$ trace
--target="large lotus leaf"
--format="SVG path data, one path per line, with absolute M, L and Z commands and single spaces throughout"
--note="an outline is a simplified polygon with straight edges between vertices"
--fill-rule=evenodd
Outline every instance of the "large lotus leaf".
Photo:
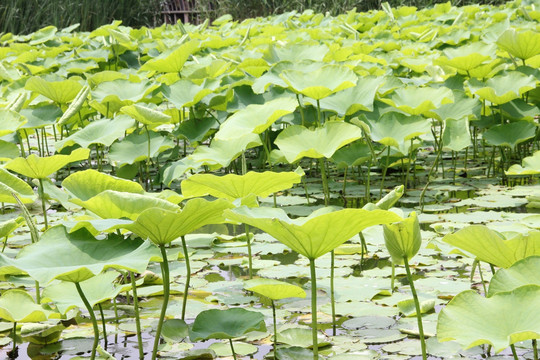
M 219 81 L 214 79 L 206 79 L 202 84 L 198 85 L 187 79 L 182 79 L 170 85 L 162 85 L 162 94 L 178 109 L 185 107 L 189 107 L 193 106 L 202 100 L 206 96 L 211 93 L 219 87 Z
M 278 300 L 291 297 L 305 298 L 306 294 L 305 290 L 298 286 L 285 282 L 272 279 L 258 278 L 249 280 L 244 282 L 244 287 L 246 290 L 254 292 L 269 298 L 273 300 Z
M 34 154 L 32 154 L 25 158 L 20 157 L 12 160 L 5 165 L 6 169 L 11 170 L 29 178 L 41 179 L 45 178 L 54 173 L 66 165 L 72 162 L 86 160 L 91 152 L 87 149 L 76 149 L 69 155 L 61 155 L 59 154 L 47 157 L 39 157 Z
M 114 102 L 125 104 L 131 104 L 139 101 L 160 85 L 156 84 L 153 84 L 148 81 L 134 82 L 123 79 L 115 79 L 117 80 L 102 82 L 91 92 L 93 99 L 99 103 Z
M 110 148 L 109 157 L 114 164 L 132 164 L 147 159 L 149 155 L 151 157 L 155 157 L 164 151 L 173 147 L 174 147 L 174 142 L 169 137 L 164 136 L 157 132 L 149 131 L 148 134 L 142 133 L 133 133 L 124 138 L 122 141 L 114 143 Z M 148 141 L 150 141 L 150 154 L 148 152 Z
M 467 118 L 466 118 L 456 120 L 454 119 L 446 119 L 442 138 L 443 144 L 443 149 L 449 149 L 455 151 L 459 151 L 466 148 L 471 145 L 471 139 L 469 127 L 469 122 Z
M 481 115 L 482 105 L 478 98 L 472 98 L 468 96 L 462 91 L 454 91 L 454 102 L 442 105 L 433 111 L 434 117 L 442 121 L 449 119 L 459 120 L 465 118 L 470 120 L 473 119 L 480 119 Z
M 97 304 L 114 298 L 126 287 L 117 285 L 114 281 L 118 278 L 119 273 L 115 271 L 107 271 L 107 272 L 97 275 L 87 280 L 79 282 L 85 296 L 92 307 Z M 84 309 L 85 305 L 78 293 L 75 285 L 71 282 L 61 282 L 61 283 L 49 285 L 42 291 L 42 303 L 53 302 L 60 313 L 64 314 L 71 309 L 75 307 Z
M 211 224 L 219 224 L 224 222 L 223 211 L 234 206 L 228 201 L 223 199 L 219 199 L 215 201 L 209 201 L 200 198 L 188 200 L 181 211 L 172 211 L 161 208 L 150 208 L 142 212 L 132 224 L 124 227 L 145 239 L 147 238 L 157 245 L 165 245 L 206 225 Z
M 62 225 L 64 225 L 68 232 L 71 233 L 83 228 L 89 231 L 92 235 L 97 236 L 102 233 L 109 233 L 115 231 L 119 229 L 123 229 L 127 224 L 131 224 L 133 220 L 121 219 L 102 219 L 87 215 L 77 217 L 71 221 L 62 221 Z
M 268 71 L 266 73 L 254 80 L 252 87 L 254 93 L 258 94 L 262 94 L 267 90 L 270 85 L 276 85 L 283 88 L 287 88 L 288 84 L 279 75 L 285 70 L 296 70 L 304 72 L 309 72 L 317 70 L 324 65 L 324 63 L 308 61 L 284 61 L 276 64 Z
M 207 138 L 211 134 L 210 130 L 219 126 L 219 123 L 212 117 L 208 117 L 200 119 L 194 118 L 190 118 L 182 122 L 178 125 L 177 129 L 173 131 L 173 135 L 180 138 L 185 138 L 191 143 L 199 142 Z
M 247 149 L 261 145 L 260 137 L 256 134 L 250 133 L 251 134 L 244 135 L 234 139 L 225 140 L 215 139 L 212 142 L 209 147 L 205 146 L 198 146 L 196 149 L 188 158 L 193 161 L 198 162 L 202 165 L 219 165 L 226 167 L 244 151 Z
M 320 105 L 322 109 L 335 111 L 340 116 L 351 115 L 361 110 L 368 111 L 373 111 L 373 102 L 378 89 L 385 79 L 381 77 L 366 77 L 361 79 L 356 86 L 346 89 L 331 95 L 320 100 Z
M 476 42 L 455 48 L 448 48 L 443 51 L 444 56 L 438 57 L 434 62 L 434 64 L 450 66 L 466 73 L 479 66 L 486 61 L 495 57 L 495 46 L 491 44 L 487 44 L 480 42 Z
M 310 72 L 306 72 L 295 70 L 284 70 L 279 76 L 296 92 L 317 100 L 322 99 L 334 93 L 354 86 L 357 82 L 358 78 L 356 74 L 346 66 L 336 65 L 324 65 L 320 69 Z
M 146 62 L 141 68 L 141 70 L 147 70 L 165 73 L 178 73 L 183 67 L 188 58 L 198 50 L 199 46 L 199 42 L 194 40 L 185 43 L 173 50 L 164 52 L 157 57 Z
M 511 120 L 518 121 L 524 120 L 529 121 L 533 121 L 540 112 L 540 108 L 538 106 L 530 104 L 520 98 L 515 99 L 502 105 L 501 109 L 504 115 Z
M 331 159 L 336 164 L 338 168 L 344 168 L 352 166 L 356 166 L 364 163 L 369 160 L 372 156 L 371 150 L 368 144 L 360 141 L 356 141 L 346 146 L 341 148 L 334 153 Z
M 238 337 L 252 331 L 266 331 L 266 327 L 263 314 L 254 311 L 250 311 L 242 308 L 231 308 L 226 310 L 213 309 L 200 312 L 195 319 L 194 323 L 189 330 L 189 334 L 191 341 L 195 341 L 211 339 L 230 339 Z
M 30 129 L 43 128 L 44 126 L 53 125 L 55 124 L 58 118 L 62 116 L 62 110 L 58 106 L 50 104 L 52 105 L 41 106 L 36 108 L 27 108 L 20 110 L 20 114 L 25 117 L 28 121 L 20 129 Z
M 437 326 L 437 336 L 440 342 L 454 340 L 466 349 L 483 344 L 491 344 L 495 351 L 499 352 L 511 345 L 519 342 L 540 337 L 540 314 L 537 310 L 540 305 L 540 286 L 534 285 L 526 285 L 518 288 L 511 292 L 498 293 L 488 299 L 472 290 L 462 292 L 452 299 L 448 304 L 439 314 Z
M 171 121 L 171 117 L 159 111 L 140 104 L 132 104 L 121 108 L 120 111 L 125 114 L 130 116 L 139 122 L 152 128 L 160 125 L 168 123 Z
M 36 322 L 45 321 L 49 318 L 60 318 L 60 314 L 43 308 L 43 307 L 35 303 L 33 297 L 24 290 L 16 289 L 12 289 L 4 292 L 0 298 L 0 318 L 10 322 Z
M 145 210 L 153 207 L 160 208 L 165 210 L 174 211 L 178 210 L 178 206 L 165 200 L 160 199 L 144 195 L 134 193 L 122 192 L 111 190 L 106 190 L 87 200 L 77 203 L 85 208 L 100 217 L 106 219 L 116 219 L 127 218 L 135 221 L 139 214 Z
M 345 209 L 332 212 L 315 213 L 308 217 L 291 220 L 282 209 L 252 208 L 243 206 L 232 210 L 226 210 L 225 215 L 228 219 L 251 225 L 264 231 L 295 251 L 311 259 L 315 259 L 331 251 L 361 231 L 370 226 L 390 223 L 402 220 L 397 214 L 383 210 Z
M 538 275 L 540 268 L 540 256 L 531 256 L 518 261 L 507 269 L 502 268 L 497 271 L 490 281 L 488 296 L 492 296 L 497 293 L 511 291 L 522 286 L 531 284 L 540 285 L 540 279 Z
M 72 282 L 82 282 L 100 273 L 109 268 L 123 269 L 134 272 L 141 273 L 145 271 L 150 260 L 161 260 L 159 250 L 149 242 L 141 240 L 134 240 L 113 234 L 103 240 L 97 240 L 85 228 L 69 234 L 64 226 L 55 226 L 47 230 L 41 237 L 39 242 L 30 245 L 22 249 L 15 260 L 15 265 L 26 272 L 33 278 L 44 285 L 55 279 Z
M 200 168 L 203 164 L 193 159 L 189 158 L 185 158 L 172 163 L 165 169 L 163 173 L 163 177 L 162 182 L 168 186 L 172 183 L 171 182 L 181 177 L 185 173 L 189 170 L 196 170 Z
M 471 225 L 452 234 L 448 234 L 442 240 L 446 242 L 470 253 L 477 257 L 480 261 L 484 261 L 503 268 L 507 268 L 519 260 L 532 255 L 540 255 L 540 232 L 536 231 L 532 231 L 527 235 L 518 235 L 512 239 L 506 240 L 499 234 L 482 225 Z
M 396 90 L 387 97 L 380 100 L 402 111 L 412 115 L 430 114 L 432 109 L 436 109 L 442 105 L 453 102 L 454 96 L 451 90 L 445 87 L 434 88 L 430 87 L 421 87 L 407 86 Z
M 34 192 L 32 188 L 24 181 L 13 175 L 4 169 L 0 167 L 0 202 L 11 203 L 16 203 L 16 202 L 12 194 L 14 193 L 18 195 L 23 203 L 32 203 L 34 200 Z
M 511 28 L 502 33 L 502 34 L 497 41 L 497 44 L 513 56 L 523 60 L 526 60 L 536 55 L 540 54 L 540 33 L 535 31 L 527 30 L 518 32 L 516 29 Z
M 325 44 L 319 44 L 289 43 L 284 46 L 274 46 L 270 47 L 268 53 L 264 55 L 264 59 L 271 63 L 275 63 L 287 61 L 295 62 L 299 62 L 303 60 L 311 60 L 315 62 L 321 62 L 326 54 L 328 53 L 329 49 Z
M 536 151 L 532 156 L 526 157 L 522 160 L 522 165 L 515 164 L 510 167 L 506 173 L 508 175 L 531 175 L 540 174 L 540 151 Z
M 371 130 L 371 138 L 376 141 L 386 146 L 393 146 L 404 154 L 408 154 L 411 139 L 430 132 L 431 128 L 431 122 L 423 117 L 414 115 L 410 116 L 395 112 L 387 112 L 376 121 L 368 120 L 367 122 Z
M 322 127 L 311 130 L 299 125 L 295 125 L 288 127 L 279 134 L 275 141 L 275 143 L 279 148 L 289 163 L 293 163 L 304 157 L 317 158 L 330 158 L 340 148 L 364 136 L 360 128 L 349 123 L 335 122 L 327 122 Z
M 18 113 L 14 111 L 6 109 L 0 109 L 0 137 L 10 134 L 16 131 L 28 121 Z
M 62 183 L 62 187 L 74 196 L 82 201 L 86 201 L 102 192 L 106 190 L 113 190 L 121 192 L 143 194 L 144 190 L 139 183 L 119 178 L 92 169 L 88 169 L 83 171 L 78 171 L 65 178 Z
M 528 91 L 536 88 L 536 79 L 531 75 L 527 75 L 517 71 L 512 71 L 504 74 L 495 76 L 490 78 L 485 82 L 475 79 L 469 79 L 468 84 L 469 88 L 472 93 L 476 94 L 481 98 L 487 100 L 493 104 L 500 105 L 520 97 L 523 94 Z
M 483 134 L 483 138 L 488 144 L 496 146 L 506 146 L 514 149 L 516 145 L 534 137 L 536 133 L 536 126 L 532 123 L 525 121 L 516 122 L 505 124 L 500 124 L 492 127 Z
M 295 172 L 281 172 L 279 173 L 267 171 L 262 173 L 254 172 L 249 172 L 244 175 L 229 174 L 224 176 L 218 176 L 211 174 L 196 174 L 181 182 L 182 195 L 186 197 L 196 197 L 210 195 L 219 198 L 224 198 L 231 200 L 240 199 L 250 195 L 254 195 L 262 197 L 266 197 L 276 192 L 290 188 L 295 184 L 300 182 L 302 175 Z
M 133 120 L 127 116 L 118 116 L 111 120 L 109 119 L 101 119 L 90 123 L 86 126 L 68 137 L 58 141 L 55 143 L 55 147 L 59 150 L 65 147 L 77 144 L 84 148 L 88 148 L 93 144 L 100 144 L 105 146 L 109 146 L 119 138 L 123 137 L 126 130 L 134 126 L 135 124 Z
M 255 104 L 249 105 L 245 108 L 237 112 L 230 117 L 221 125 L 219 130 L 215 135 L 215 139 L 226 140 L 233 139 L 246 134 L 252 133 L 259 134 L 263 132 L 268 128 L 276 121 L 283 116 L 292 113 L 298 105 L 296 99 L 289 97 L 281 97 L 267 102 L 261 105 Z
M 20 155 L 20 151 L 16 144 L 15 143 L 2 140 L 0 140 L 0 162 L 5 162 L 15 158 L 19 156 Z
M 27 80 L 25 87 L 25 89 L 35 92 L 44 96 L 59 104 L 66 104 L 75 98 L 83 86 L 78 82 L 70 79 L 59 81 L 48 81 L 40 77 L 34 76 Z
M 24 224 L 24 220 L 21 216 L 17 218 L 11 219 L 0 223 L 0 239 L 4 238 L 10 235 L 13 231 L 19 227 Z

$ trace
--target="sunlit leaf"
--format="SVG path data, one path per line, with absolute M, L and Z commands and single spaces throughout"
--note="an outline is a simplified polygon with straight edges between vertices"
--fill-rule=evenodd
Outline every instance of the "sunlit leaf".
M 5 165 L 6 169 L 11 170 L 20 174 L 31 178 L 40 179 L 47 177 L 72 162 L 87 160 L 90 152 L 88 149 L 76 149 L 69 155 L 61 155 L 59 154 L 47 157 L 39 157 L 34 154 L 32 154 L 25 158 L 20 157 L 12 160 Z

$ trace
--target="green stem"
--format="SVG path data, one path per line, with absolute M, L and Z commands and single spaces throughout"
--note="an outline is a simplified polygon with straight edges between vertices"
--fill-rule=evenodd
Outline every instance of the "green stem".
M 1 251 L 3 253 L 6 247 L 8 239 L 8 237 L 7 235 L 4 239 L 4 243 Z
M 40 290 L 40 285 L 38 281 L 36 279 L 35 283 L 36 293 L 36 300 L 37 304 L 39 304 L 41 303 Z
M 515 360 L 519 360 L 514 344 L 511 344 L 510 346 L 513 356 Z
M 309 259 L 310 263 L 311 283 L 311 300 L 312 322 L 312 331 L 313 353 L 313 359 L 318 360 L 318 349 L 317 326 L 317 289 L 316 278 L 315 259 Z
M 115 323 L 118 324 L 119 322 L 118 311 L 117 307 L 117 303 L 116 296 L 113 300 L 113 305 L 115 317 Z
M 344 171 L 343 180 L 342 195 L 344 199 L 346 196 L 346 190 L 347 180 L 348 166 L 346 166 Z
M 382 197 L 382 192 L 384 187 L 384 183 L 387 171 L 389 166 L 390 154 L 390 146 L 387 146 L 387 151 L 386 164 L 383 170 L 381 182 L 380 186 L 379 199 L 379 201 Z
M 487 296 L 487 290 L 486 285 L 484 280 L 480 262 L 478 262 L 478 269 L 479 273 L 483 288 L 484 292 L 484 296 Z
M 329 206 L 329 199 L 328 180 L 326 174 L 326 169 L 325 162 L 326 162 L 324 158 L 319 158 L 319 163 L 321 172 L 321 176 L 323 188 L 324 200 L 325 206 Z
M 138 303 L 137 287 L 134 273 L 130 270 L 129 274 L 131 281 L 133 296 L 133 303 L 135 315 L 135 320 L 137 333 L 137 337 L 139 354 L 139 359 L 142 360 L 144 359 L 144 355 L 142 339 L 142 334 L 141 330 L 140 317 Z
M 190 281 L 191 275 L 191 271 L 189 255 L 185 238 L 185 236 L 181 236 L 182 245 L 184 254 L 184 256 L 186 263 L 186 279 L 183 297 L 182 311 L 181 318 L 183 320 L 185 319 L 185 315 L 187 303 L 187 299 L 189 291 Z
M 274 337 L 274 359 L 278 360 L 277 353 L 277 331 L 276 314 L 276 310 L 274 300 L 271 300 L 271 303 L 273 315 L 273 319 Z
M 331 262 L 330 283 L 331 307 L 332 322 L 333 336 L 336 336 L 337 332 L 336 328 L 337 328 L 336 318 L 335 305 L 335 294 L 334 281 L 335 257 L 334 250 L 332 250 L 331 253 Z
M 392 261 L 391 266 L 391 293 L 395 292 L 394 291 L 395 285 L 395 265 Z
M 422 212 L 424 208 L 424 200 L 425 194 L 430 183 L 430 180 L 442 154 L 442 147 L 437 151 L 437 156 L 428 174 L 427 180 L 425 185 L 421 193 L 419 203 Z
M 158 324 L 156 331 L 155 339 L 153 349 L 152 356 L 152 360 L 156 360 L 158 347 L 160 340 L 161 332 L 166 312 L 169 299 L 170 288 L 169 277 L 169 269 L 167 255 L 166 250 L 163 244 L 159 246 L 162 255 L 163 261 L 161 262 L 161 266 L 163 281 L 163 288 L 164 292 L 163 295 L 164 297 L 162 307 Z
M 231 338 L 229 338 L 229 341 L 233 357 L 234 360 L 238 360 L 237 359 L 234 348 L 233 343 Z
M 534 360 L 538 360 L 539 359 L 538 356 L 537 341 L 536 339 L 532 339 L 532 343 Z
M 93 311 L 92 307 L 89 303 L 79 283 L 75 281 L 75 284 L 77 291 L 89 313 L 92 322 L 94 334 L 94 340 L 91 353 L 90 360 L 94 360 L 95 359 L 96 349 L 98 345 L 99 339 L 99 330 L 97 320 Z
M 248 259 L 248 269 L 249 279 L 251 279 L 253 278 L 252 269 L 252 257 L 251 240 L 249 234 L 249 226 L 248 224 L 244 224 L 245 226 L 245 232 L 247 241 Z
M 101 304 L 99 302 L 98 306 L 100 313 L 102 325 L 104 342 L 104 348 L 106 349 L 108 345 L 107 338 L 106 326 L 104 314 Z
M 48 224 L 47 217 L 45 200 L 44 193 L 43 183 L 43 179 L 39 178 L 38 180 L 39 182 L 39 190 L 42 206 L 42 210 L 44 219 L 45 229 L 46 231 L 48 228 Z
M 418 298 L 410 270 L 407 256 L 403 257 L 406 271 L 414 301 L 415 305 L 417 319 L 422 353 L 422 359 L 427 360 L 426 345 L 424 335 L 422 320 L 422 316 L 420 308 L 420 304 Z
M 17 322 L 14 322 L 13 327 L 13 347 L 10 358 L 15 358 L 17 357 L 16 348 L 17 348 L 16 343 L 16 332 Z

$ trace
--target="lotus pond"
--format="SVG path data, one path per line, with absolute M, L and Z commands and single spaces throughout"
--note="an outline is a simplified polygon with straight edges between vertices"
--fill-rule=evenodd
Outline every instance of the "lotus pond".
M 516 0 L 499 7 L 477 6 L 455 7 L 448 3 L 421 10 L 409 6 L 365 13 L 350 12 L 334 17 L 309 11 L 236 22 L 228 16 L 196 26 L 190 24 L 134 29 L 116 22 L 86 33 L 49 26 L 29 35 L 0 34 L 0 237 L 3 241 L 0 257 L 0 349 L 4 357 L 42 359 L 211 359 L 215 358 L 292 359 L 538 359 L 540 272 L 540 148 L 538 122 L 540 95 L 540 50 L 539 13 L 534 2 Z

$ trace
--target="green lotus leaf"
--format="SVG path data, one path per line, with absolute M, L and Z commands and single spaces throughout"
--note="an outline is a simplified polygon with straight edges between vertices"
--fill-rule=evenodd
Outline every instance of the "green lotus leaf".
M 0 202 L 11 203 L 16 203 L 16 202 L 12 194 L 14 193 L 18 195 L 23 203 L 33 203 L 35 195 L 33 189 L 24 181 L 20 179 L 16 176 L 10 173 L 6 170 L 0 167 Z
M 123 79 L 115 79 L 117 80 L 103 82 L 98 85 L 91 93 L 92 98 L 99 103 L 118 103 L 124 105 L 131 104 L 139 101 L 145 97 L 151 92 L 156 89 L 159 85 L 148 82 L 150 81 L 134 82 Z
M 91 169 L 80 171 L 78 171 L 65 178 L 62 183 L 62 187 L 75 197 L 82 201 L 86 201 L 106 190 L 112 190 L 120 192 L 144 194 L 144 190 L 139 183 L 119 178 Z
M 511 166 L 505 173 L 508 175 L 533 175 L 540 174 L 540 151 L 536 151 L 532 156 L 525 157 L 522 161 L 522 165 L 515 164 Z
M 289 97 L 281 97 L 267 102 L 261 105 L 255 104 L 250 105 L 234 114 L 221 124 L 219 131 L 215 135 L 215 139 L 226 140 L 234 139 L 242 135 L 251 133 L 260 134 L 270 127 L 276 121 L 285 115 L 292 113 L 298 105 L 296 99 Z
M 462 72 L 466 73 L 487 61 L 495 57 L 495 47 L 491 44 L 487 44 L 480 42 L 476 42 L 455 48 L 448 48 L 443 51 L 444 56 L 440 56 L 433 61 L 433 64 L 450 66 Z
M 185 107 L 191 107 L 198 103 L 206 96 L 210 94 L 219 87 L 219 81 L 214 79 L 205 79 L 203 83 L 199 85 L 195 84 L 191 81 L 186 79 L 182 79 L 170 85 L 162 85 L 162 92 L 165 98 L 170 102 L 178 109 Z
M 300 287 L 296 285 L 290 284 L 286 282 L 280 281 L 273 279 L 258 278 L 249 280 L 244 282 L 244 289 L 254 292 L 269 298 L 272 300 L 278 300 L 291 297 L 306 298 L 306 292 Z
M 270 46 L 268 53 L 263 58 L 270 63 L 275 63 L 288 61 L 293 62 L 299 62 L 303 60 L 310 60 L 316 62 L 321 62 L 326 54 L 329 52 L 329 48 L 323 44 L 290 43 L 283 46 Z
M 115 271 L 108 271 L 97 275 L 87 280 L 79 282 L 85 296 L 92 307 L 97 304 L 115 298 L 121 291 L 125 290 L 125 286 L 120 286 L 114 282 L 120 274 Z M 41 303 L 53 302 L 60 313 L 64 314 L 72 308 L 78 308 L 85 309 L 85 305 L 78 293 L 75 285 L 71 282 L 60 282 L 62 283 L 52 284 L 43 289 Z M 128 288 L 132 287 L 129 284 Z
M 501 75 L 497 75 L 490 78 L 485 82 L 474 79 L 469 79 L 468 84 L 469 88 L 472 93 L 476 94 L 481 98 L 487 100 L 493 104 L 500 105 L 521 97 L 521 95 L 528 91 L 536 88 L 536 79 L 531 75 L 527 75 L 517 71 L 512 71 Z
M 141 68 L 141 70 L 154 71 L 164 73 L 179 73 L 190 56 L 196 52 L 199 48 L 199 41 L 192 40 L 181 45 L 177 48 L 171 51 L 165 51 L 157 57 L 146 62 Z
M 437 335 L 439 342 L 454 340 L 466 349 L 483 344 L 491 344 L 496 352 L 500 352 L 509 346 L 518 342 L 540 337 L 540 318 L 536 310 L 540 303 L 540 286 L 534 285 L 526 285 L 518 288 L 511 292 L 497 293 L 488 299 L 472 290 L 464 291 L 453 298 L 439 314 L 437 326 Z
M 538 106 L 529 104 L 520 98 L 518 98 L 513 100 L 502 105 L 501 109 L 505 116 L 511 120 L 518 121 L 524 120 L 529 121 L 533 121 L 537 115 L 540 111 L 540 109 Z
M 124 227 L 145 239 L 149 239 L 154 243 L 158 245 L 165 245 L 206 225 L 211 224 L 219 224 L 224 222 L 223 211 L 234 206 L 228 201 L 223 199 L 219 199 L 215 201 L 209 201 L 198 198 L 187 201 L 185 205 L 181 211 L 173 211 L 162 208 L 149 208 L 141 212 L 133 223 Z
M 134 127 L 134 120 L 127 116 L 118 116 L 113 119 L 102 119 L 94 121 L 78 131 L 63 139 L 55 142 L 55 147 L 59 150 L 72 145 L 77 144 L 84 148 L 88 148 L 93 144 L 100 144 L 105 146 L 109 146 L 119 138 L 123 137 L 127 129 Z
M 64 226 L 55 226 L 47 230 L 41 237 L 39 242 L 27 246 L 20 251 L 14 262 L 17 267 L 26 272 L 33 278 L 41 283 L 46 284 L 55 279 L 71 282 L 81 282 L 91 278 L 110 268 L 123 269 L 137 273 L 141 273 L 145 271 L 150 260 L 161 259 L 159 250 L 149 242 L 141 240 L 134 240 L 113 234 L 103 240 L 97 240 L 85 228 L 69 234 Z
M 540 280 L 537 275 L 540 268 L 540 256 L 530 256 L 516 262 L 510 267 L 506 269 L 502 268 L 496 272 L 490 281 L 488 293 L 489 297 L 501 292 L 508 292 L 525 285 L 534 284 L 540 286 Z
M 18 218 L 11 219 L 0 223 L 0 239 L 8 236 L 16 229 L 24 224 L 24 219 L 21 217 L 16 217 Z
M 134 221 L 125 219 L 101 219 L 92 217 L 87 215 L 87 216 L 78 217 L 72 221 L 62 221 L 62 225 L 67 229 L 68 233 L 71 233 L 83 228 L 90 232 L 93 236 L 97 236 L 102 233 L 109 233 L 115 231 L 119 229 L 124 229 L 125 225 L 131 224 Z
M 325 65 L 317 70 L 310 72 L 306 72 L 295 70 L 285 70 L 279 75 L 295 92 L 300 93 L 313 99 L 319 100 L 339 91 L 355 86 L 357 82 L 358 78 L 356 74 L 346 66 L 334 65 Z
M 58 104 L 67 104 L 75 98 L 83 86 L 78 82 L 70 79 L 59 81 L 48 81 L 40 77 L 34 76 L 27 80 L 25 87 L 25 89 L 35 92 L 44 96 Z
M 90 152 L 88 149 L 76 149 L 69 155 L 61 155 L 59 154 L 47 157 L 39 157 L 34 154 L 32 154 L 25 158 L 20 157 L 12 160 L 5 165 L 6 169 L 13 171 L 30 178 L 39 179 L 45 178 L 54 173 L 63 167 L 72 162 L 87 160 Z
M 35 108 L 27 108 L 20 110 L 20 114 L 25 117 L 28 121 L 21 127 L 21 130 L 26 129 L 33 129 L 42 128 L 46 126 L 56 124 L 57 119 L 62 116 L 62 110 L 58 106 L 54 105 L 48 105 Z
M 385 79 L 381 77 L 365 77 L 360 80 L 356 86 L 343 90 L 324 98 L 320 100 L 321 109 L 331 110 L 336 112 L 340 116 L 351 115 L 359 111 L 373 111 L 373 102 L 378 89 Z
M 20 151 L 16 144 L 8 141 L 0 140 L 0 161 L 5 162 L 15 158 L 19 156 L 20 155 Z
M 150 157 L 155 157 L 166 150 L 174 147 L 174 142 L 169 137 L 164 136 L 157 132 L 149 131 L 148 134 L 144 133 L 133 133 L 122 139 L 122 141 L 114 143 L 110 148 L 109 153 L 109 157 L 114 164 L 132 164 L 136 162 L 142 161 L 148 158 L 148 141 L 150 141 Z
M 198 146 L 197 149 L 187 158 L 193 161 L 198 162 L 202 165 L 219 165 L 223 167 L 227 166 L 243 152 L 247 149 L 261 145 L 260 137 L 256 134 L 250 133 L 251 134 L 244 135 L 234 139 L 223 140 L 217 139 L 213 140 L 209 147 L 205 146 Z
M 413 211 L 409 216 L 409 217 L 399 222 L 383 225 L 384 238 L 386 247 L 392 258 L 392 262 L 395 264 L 402 264 L 404 258 L 410 259 L 415 256 L 420 248 L 422 242 L 421 238 L 419 221 L 415 212 Z
M 404 185 L 401 185 L 397 186 L 391 191 L 378 201 L 375 205 L 378 209 L 384 210 L 388 210 L 394 206 L 402 197 L 405 191 Z M 363 207 L 366 208 L 366 206 Z M 367 205 L 370 203 L 366 204 Z
M 317 158 L 330 158 L 340 148 L 362 137 L 363 135 L 361 129 L 356 126 L 347 123 L 337 122 L 327 122 L 321 127 L 311 130 L 299 125 L 295 125 L 288 127 L 280 133 L 274 142 L 279 148 L 289 163 L 293 163 L 304 157 Z
M 167 343 L 178 343 L 183 341 L 189 334 L 189 327 L 184 320 L 178 319 L 169 319 L 164 322 L 161 335 Z
M 498 267 L 507 268 L 519 260 L 532 255 L 540 255 L 540 232 L 536 231 L 532 231 L 527 235 L 518 235 L 512 239 L 506 240 L 499 234 L 482 225 L 471 225 L 456 232 L 445 236 L 443 241 L 468 252 L 477 257 L 480 261 L 484 261 L 492 264 Z
M 0 318 L 10 322 L 36 322 L 45 321 L 50 318 L 60 318 L 60 314 L 43 308 L 43 307 L 35 303 L 33 297 L 24 290 L 16 289 L 12 289 L 4 292 L 0 298 Z
M 157 110 L 138 104 L 134 104 L 132 105 L 124 106 L 119 111 L 127 115 L 128 115 L 139 122 L 152 128 L 156 127 L 156 126 L 168 123 L 171 121 L 171 117 Z
M 167 201 L 153 197 L 134 193 L 122 192 L 111 190 L 106 190 L 85 201 L 77 202 L 82 206 L 93 213 L 102 218 L 117 219 L 126 218 L 135 221 L 140 214 L 145 210 L 153 207 L 160 208 L 165 210 L 174 211 L 178 210 L 178 206 Z
M 225 310 L 213 309 L 200 312 L 189 330 L 189 334 L 191 341 L 195 341 L 211 339 L 230 339 L 238 337 L 252 331 L 266 331 L 266 326 L 264 320 L 264 315 L 258 312 L 251 311 L 241 308 L 232 308 Z
M 466 118 L 470 120 L 475 119 L 480 119 L 481 117 L 482 103 L 476 98 L 472 98 L 468 96 L 462 91 L 454 91 L 454 102 L 442 105 L 433 111 L 434 117 L 442 121 L 449 119 L 460 120 Z
M 412 115 L 428 115 L 432 114 L 432 110 L 436 109 L 442 105 L 453 102 L 454 100 L 454 96 L 451 90 L 445 87 L 434 88 L 430 87 L 422 87 L 406 86 L 408 87 L 399 88 L 387 97 L 379 99 L 399 110 Z
M 210 195 L 219 198 L 224 198 L 232 201 L 237 199 L 241 199 L 253 194 L 264 198 L 276 192 L 290 188 L 295 184 L 301 181 L 302 174 L 294 172 L 281 172 L 279 173 L 267 171 L 262 173 L 250 172 L 244 175 L 229 174 L 224 176 L 218 176 L 210 174 L 196 174 L 181 182 L 181 187 L 183 196 L 188 197 L 196 197 Z
M 368 161 L 372 156 L 371 151 L 369 145 L 360 141 L 356 141 L 337 150 L 332 156 L 332 161 L 336 164 L 338 168 L 343 168 L 360 165 Z
M 511 28 L 504 31 L 497 41 L 497 45 L 508 52 L 513 56 L 523 60 L 526 60 L 536 55 L 540 54 L 540 33 L 531 30 L 519 31 L 519 32 L 515 29 Z
M 324 208 L 314 213 L 308 217 L 291 220 L 282 209 L 258 208 L 250 208 L 244 206 L 231 210 L 226 210 L 225 215 L 228 219 L 256 227 L 264 231 L 295 251 L 305 256 L 309 259 L 315 259 L 331 251 L 364 229 L 370 226 L 400 221 L 401 217 L 391 212 L 383 210 L 346 209 L 338 211 L 330 212 L 329 208 Z
M 525 121 L 520 121 L 506 124 L 500 124 L 492 127 L 483 133 L 483 139 L 485 139 L 488 144 L 496 146 L 505 146 L 514 149 L 518 144 L 534 137 L 536 134 L 537 127 L 533 123 Z
M 459 151 L 466 148 L 472 144 L 471 139 L 469 127 L 469 122 L 467 118 L 457 120 L 451 119 L 446 119 L 442 138 L 443 150 L 449 149 L 455 151 Z
M 172 163 L 164 170 L 163 175 L 163 183 L 169 186 L 172 181 L 181 177 L 185 173 L 189 170 L 196 170 L 200 168 L 203 164 L 196 160 L 189 158 L 185 158 L 183 159 Z
M 191 144 L 205 140 L 210 134 L 210 130 L 219 127 L 219 123 L 215 119 L 211 117 L 200 119 L 190 118 L 181 122 L 178 126 L 173 132 L 176 137 L 183 138 L 187 139 Z
M 6 109 L 0 109 L 0 137 L 16 132 L 17 130 L 27 122 L 27 119 L 22 116 L 18 113 L 14 111 Z

